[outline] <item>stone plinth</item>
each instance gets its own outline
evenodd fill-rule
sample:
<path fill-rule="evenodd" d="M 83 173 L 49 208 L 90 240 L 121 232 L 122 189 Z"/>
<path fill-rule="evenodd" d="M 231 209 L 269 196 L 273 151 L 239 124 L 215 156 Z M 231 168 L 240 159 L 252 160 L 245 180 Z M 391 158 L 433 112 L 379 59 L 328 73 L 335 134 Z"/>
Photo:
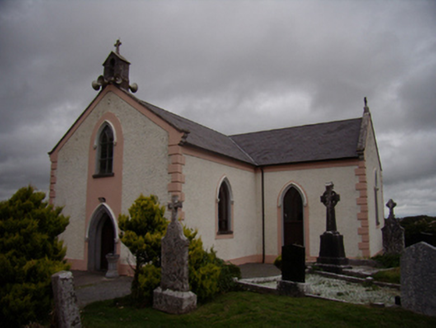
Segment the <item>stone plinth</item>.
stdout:
<path fill-rule="evenodd" d="M 309 284 L 290 281 L 280 280 L 277 285 L 277 289 L 279 294 L 282 295 L 294 297 L 303 297 L 307 294 L 312 294 L 312 290 Z"/>
<path fill-rule="evenodd" d="M 337 232 L 326 231 L 323 235 L 320 236 L 320 249 L 319 256 L 317 259 L 317 266 L 321 267 L 325 271 L 337 273 L 342 273 L 342 270 L 350 267 L 348 264 L 348 260 L 345 256 L 345 253 L 343 240 L 343 236 Z"/>
<path fill-rule="evenodd" d="M 193 293 L 189 291 L 181 292 L 183 291 L 176 291 L 168 289 L 163 291 L 161 287 L 154 290 L 153 299 L 153 308 L 165 312 L 173 314 L 182 314 L 190 312 L 196 309 L 197 300 L 197 296 Z"/>
<path fill-rule="evenodd" d="M 431 316 L 436 316 L 436 248 L 424 242 L 420 242 L 405 249 L 401 257 L 401 305 L 405 308 L 415 312 Z"/>
<path fill-rule="evenodd" d="M 108 262 L 108 269 L 105 276 L 107 278 L 115 278 L 119 277 L 118 269 L 117 264 L 118 266 L 118 262 L 120 255 L 118 254 L 108 254 L 107 253 L 106 258 Z"/>
<path fill-rule="evenodd" d="M 67 271 L 61 271 L 51 276 L 54 297 L 55 313 L 57 323 L 59 328 L 68 328 L 73 327 L 77 328 L 81 327 L 81 322 L 79 310 L 77 303 L 77 300 L 74 288 L 73 276 L 71 272 Z"/>

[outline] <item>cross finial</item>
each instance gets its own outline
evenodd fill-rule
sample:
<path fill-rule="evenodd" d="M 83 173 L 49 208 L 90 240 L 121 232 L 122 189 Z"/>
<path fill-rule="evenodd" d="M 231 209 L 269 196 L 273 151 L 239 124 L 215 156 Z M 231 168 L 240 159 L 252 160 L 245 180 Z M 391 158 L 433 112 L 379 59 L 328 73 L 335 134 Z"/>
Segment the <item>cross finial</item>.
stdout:
<path fill-rule="evenodd" d="M 172 211 L 172 214 L 171 221 L 176 221 L 177 219 L 177 215 L 178 209 L 183 207 L 181 202 L 178 200 L 178 196 L 177 195 L 173 195 L 175 196 L 172 196 L 172 202 L 170 203 L 168 203 L 168 209 Z"/>
<path fill-rule="evenodd" d="M 364 111 L 365 113 L 369 111 L 368 103 L 367 101 L 367 97 L 364 97 Z"/>
<path fill-rule="evenodd" d="M 390 210 L 389 217 L 390 218 L 395 218 L 394 211 L 394 207 L 397 205 L 391 198 L 386 205 L 389 209 Z"/>
<path fill-rule="evenodd" d="M 120 39 L 117 39 L 116 43 L 114 45 L 116 49 L 116 52 L 119 56 L 120 52 L 120 49 L 119 49 L 122 44 L 120 41 Z"/>

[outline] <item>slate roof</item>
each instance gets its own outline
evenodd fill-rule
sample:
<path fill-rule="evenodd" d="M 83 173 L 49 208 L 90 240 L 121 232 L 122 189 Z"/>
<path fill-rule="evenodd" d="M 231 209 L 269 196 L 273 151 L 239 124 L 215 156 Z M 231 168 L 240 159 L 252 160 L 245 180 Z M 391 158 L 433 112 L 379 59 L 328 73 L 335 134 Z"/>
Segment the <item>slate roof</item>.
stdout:
<path fill-rule="evenodd" d="M 264 131 L 228 136 L 146 102 L 138 99 L 128 92 L 125 93 L 180 131 L 186 132 L 185 144 L 200 148 L 221 155 L 257 166 L 276 165 L 353 158 L 358 158 L 358 145 L 362 122 L 362 118 L 353 119 L 308 125 Z"/>
<path fill-rule="evenodd" d="M 337 159 L 354 158 L 358 157 L 357 148 L 360 132 L 362 118 L 309 125 L 266 131 L 229 136 L 243 149 L 250 155 L 256 164 L 260 166 L 317 161 L 321 161 Z"/>
<path fill-rule="evenodd" d="M 249 156 L 235 144 L 233 140 L 227 136 L 214 130 L 165 110 L 150 104 L 143 101 L 139 102 L 158 116 L 180 131 L 187 132 L 186 143 L 187 144 L 216 153 L 244 162 L 251 164 L 255 164 Z"/>

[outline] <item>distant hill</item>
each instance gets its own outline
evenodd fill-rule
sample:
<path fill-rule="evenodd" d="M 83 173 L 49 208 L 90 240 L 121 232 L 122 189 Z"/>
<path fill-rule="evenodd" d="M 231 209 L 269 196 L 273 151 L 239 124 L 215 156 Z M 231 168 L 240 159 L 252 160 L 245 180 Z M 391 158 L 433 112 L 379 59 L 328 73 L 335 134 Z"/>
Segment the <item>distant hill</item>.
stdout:
<path fill-rule="evenodd" d="M 424 241 L 436 247 L 436 217 L 433 217 L 425 215 L 420 215 L 416 216 L 412 216 L 401 218 L 399 219 L 401 225 L 405 230 L 405 243 L 407 247 L 421 241 Z"/>

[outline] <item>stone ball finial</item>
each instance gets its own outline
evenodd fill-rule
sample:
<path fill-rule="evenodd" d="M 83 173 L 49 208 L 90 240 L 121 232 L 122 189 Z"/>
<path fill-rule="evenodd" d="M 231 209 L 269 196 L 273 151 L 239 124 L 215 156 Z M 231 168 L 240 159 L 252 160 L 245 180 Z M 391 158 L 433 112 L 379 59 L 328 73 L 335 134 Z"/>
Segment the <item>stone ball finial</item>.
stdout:
<path fill-rule="evenodd" d="M 129 88 L 132 93 L 136 93 L 137 89 L 138 91 L 138 87 L 137 83 L 132 83 L 134 84 L 129 85 Z"/>

